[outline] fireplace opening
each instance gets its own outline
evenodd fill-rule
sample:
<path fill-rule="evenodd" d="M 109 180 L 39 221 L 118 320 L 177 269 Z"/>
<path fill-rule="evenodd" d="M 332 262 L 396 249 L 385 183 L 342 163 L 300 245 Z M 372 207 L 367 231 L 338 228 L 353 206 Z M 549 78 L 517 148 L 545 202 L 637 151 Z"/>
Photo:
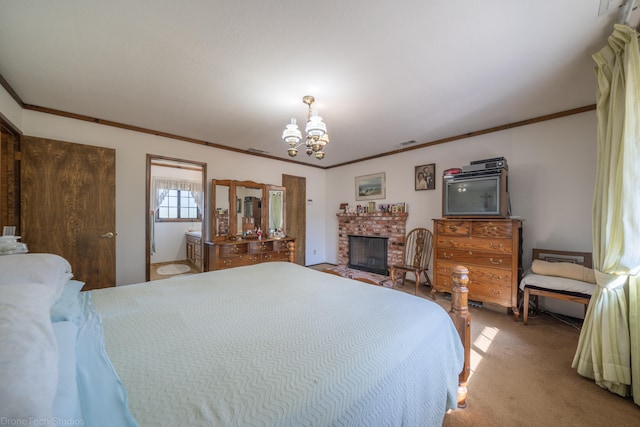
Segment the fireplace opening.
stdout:
<path fill-rule="evenodd" d="M 383 275 L 388 275 L 387 254 L 387 247 L 388 237 L 369 236 L 349 235 L 348 249 L 349 257 L 348 267 Z"/>

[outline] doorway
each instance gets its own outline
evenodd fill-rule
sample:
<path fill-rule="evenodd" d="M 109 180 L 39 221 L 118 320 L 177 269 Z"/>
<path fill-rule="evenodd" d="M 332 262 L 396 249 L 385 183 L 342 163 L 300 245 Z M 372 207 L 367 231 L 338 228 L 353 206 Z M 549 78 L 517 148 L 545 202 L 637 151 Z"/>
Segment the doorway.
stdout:
<path fill-rule="evenodd" d="M 207 209 L 206 186 L 206 163 L 155 155 L 147 154 L 146 213 L 146 262 L 145 271 L 147 281 L 165 278 L 180 274 L 198 273 L 202 271 L 203 243 L 206 237 L 206 217 Z"/>

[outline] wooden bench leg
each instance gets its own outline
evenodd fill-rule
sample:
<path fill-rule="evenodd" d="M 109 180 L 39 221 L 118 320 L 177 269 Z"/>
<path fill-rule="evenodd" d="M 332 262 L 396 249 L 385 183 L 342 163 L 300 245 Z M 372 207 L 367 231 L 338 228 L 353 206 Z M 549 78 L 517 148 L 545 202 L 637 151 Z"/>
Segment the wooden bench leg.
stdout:
<path fill-rule="evenodd" d="M 529 290 L 525 285 L 524 291 L 523 304 L 523 324 L 526 325 L 528 320 L 529 304 L 529 297 L 530 299 Z"/>

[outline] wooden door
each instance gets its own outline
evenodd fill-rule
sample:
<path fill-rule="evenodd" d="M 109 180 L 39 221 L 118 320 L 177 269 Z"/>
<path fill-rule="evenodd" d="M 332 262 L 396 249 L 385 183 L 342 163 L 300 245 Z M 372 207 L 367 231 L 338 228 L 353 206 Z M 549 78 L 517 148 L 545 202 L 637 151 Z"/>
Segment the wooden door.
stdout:
<path fill-rule="evenodd" d="M 20 149 L 20 141 L 18 131 L 14 129 L 4 122 L 0 116 L 0 231 L 5 226 L 16 226 L 16 235 L 20 235 L 19 212 L 20 201 L 19 172 L 19 161 L 17 160 Z"/>
<path fill-rule="evenodd" d="M 85 282 L 84 290 L 115 286 L 115 150 L 111 149 L 25 136 L 22 141 L 21 182 L 21 229 L 22 241 L 27 244 L 30 252 L 58 254 L 68 260 L 72 267 L 74 279 Z"/>
<path fill-rule="evenodd" d="M 305 251 L 306 245 L 306 178 L 282 174 L 282 184 L 286 189 L 286 204 L 285 208 L 286 222 L 286 235 L 296 238 L 296 263 L 303 266 L 306 265 Z"/>

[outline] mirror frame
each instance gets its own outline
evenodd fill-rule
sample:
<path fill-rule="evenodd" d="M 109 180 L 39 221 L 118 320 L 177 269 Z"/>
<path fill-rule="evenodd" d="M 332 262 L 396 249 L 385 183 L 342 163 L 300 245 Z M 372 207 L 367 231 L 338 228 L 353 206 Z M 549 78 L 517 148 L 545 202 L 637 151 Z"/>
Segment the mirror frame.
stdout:
<path fill-rule="evenodd" d="M 265 185 L 263 184 L 252 181 L 232 181 L 232 187 L 230 193 L 230 200 L 234 202 L 229 205 L 234 207 L 230 213 L 230 225 L 233 224 L 234 229 L 236 232 L 231 235 L 236 236 L 241 235 L 237 231 L 238 222 L 237 215 L 236 203 L 237 195 L 237 187 L 242 187 L 260 190 L 261 192 L 261 198 L 263 205 L 265 198 Z M 263 230 L 265 230 L 265 210 L 263 207 L 261 210 L 260 224 L 258 226 Z"/>
<path fill-rule="evenodd" d="M 231 199 L 232 194 L 233 180 L 224 180 L 212 179 L 211 184 L 211 198 L 212 202 L 211 221 L 211 240 L 216 241 L 227 240 L 231 235 L 231 219 L 232 215 L 235 215 L 235 203 L 231 204 L 232 198 Z M 229 209 L 229 234 L 217 236 L 216 217 L 216 191 L 216 187 L 217 185 L 229 187 L 229 198 L 228 203 Z"/>
<path fill-rule="evenodd" d="M 211 241 L 215 241 L 236 240 L 240 234 L 237 231 L 237 226 L 238 218 L 236 205 L 237 193 L 236 189 L 239 187 L 244 187 L 261 190 L 262 198 L 262 205 L 260 222 L 259 226 L 263 231 L 263 237 L 273 238 L 269 234 L 269 215 L 270 211 L 269 200 L 269 191 L 283 191 L 283 230 L 286 236 L 288 236 L 286 226 L 287 226 L 286 215 L 286 187 L 276 185 L 259 183 L 247 180 L 243 181 L 223 179 L 212 179 L 211 202 L 211 220 L 210 224 L 211 230 Z M 224 236 L 215 236 L 215 230 L 216 190 L 215 185 L 228 185 L 230 189 L 229 192 L 229 223 L 230 231 L 228 235 Z"/>

